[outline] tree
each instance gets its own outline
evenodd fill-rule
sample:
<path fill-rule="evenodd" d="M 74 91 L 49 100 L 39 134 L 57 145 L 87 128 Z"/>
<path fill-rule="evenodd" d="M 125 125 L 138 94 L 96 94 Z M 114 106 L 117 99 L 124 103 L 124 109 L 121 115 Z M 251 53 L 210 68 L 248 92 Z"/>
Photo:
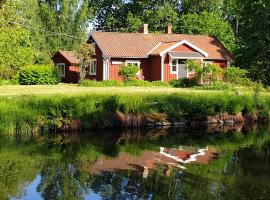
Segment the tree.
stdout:
<path fill-rule="evenodd" d="M 88 69 L 92 61 L 92 56 L 94 53 L 94 49 L 91 45 L 85 44 L 81 44 L 77 46 L 76 51 L 78 58 L 80 61 L 81 72 L 80 73 L 80 81 L 84 80 Z"/>
<path fill-rule="evenodd" d="M 39 15 L 41 19 L 43 29 L 52 32 L 51 34 L 47 32 L 45 35 L 45 38 L 47 45 L 46 49 L 51 53 L 58 51 L 59 49 L 72 50 L 79 44 L 87 39 L 86 35 L 88 24 L 88 22 L 93 16 L 87 0 L 63 0 L 59 1 L 53 0 L 45 0 L 43 1 L 39 0 Z"/>
<path fill-rule="evenodd" d="M 8 79 L 12 77 L 16 72 L 19 69 L 25 65 L 32 63 L 34 59 L 34 50 L 31 43 L 30 38 L 30 32 L 19 25 L 13 24 L 8 21 L 13 19 L 10 16 L 14 5 L 9 4 L 5 4 L 0 11 L 0 41 L 0 79 Z"/>
<path fill-rule="evenodd" d="M 196 13 L 192 13 L 181 16 L 179 23 L 177 27 L 177 31 L 180 33 L 189 34 L 201 34 L 212 35 L 216 36 L 227 49 L 233 52 L 236 48 L 236 41 L 234 33 L 229 23 L 222 19 L 219 14 L 214 13 L 210 13 L 205 11 L 203 12 L 198 14 Z"/>
<path fill-rule="evenodd" d="M 193 13 L 200 13 L 204 11 L 211 12 L 220 12 L 223 5 L 223 1 L 225 0 L 182 0 L 181 3 L 181 9 L 184 14 Z"/>
<path fill-rule="evenodd" d="M 249 71 L 249 77 L 255 80 L 261 80 L 265 84 L 270 85 L 270 34 L 270 5 L 269 1 L 265 0 L 237 0 L 236 2 L 239 9 L 239 39 L 241 44 L 240 48 L 236 53 L 236 65 Z"/>
<path fill-rule="evenodd" d="M 154 0 L 156 1 L 148 0 L 133 0 L 129 1 L 119 0 L 108 0 L 100 1 L 94 0 L 93 2 L 95 5 L 96 15 L 95 26 L 98 30 L 115 31 L 123 31 L 136 32 L 140 26 L 144 23 L 148 23 L 150 31 L 155 32 L 164 32 L 165 28 L 168 24 L 176 24 L 180 11 L 180 5 L 179 1 L 175 0 L 163 1 L 165 0 Z"/>

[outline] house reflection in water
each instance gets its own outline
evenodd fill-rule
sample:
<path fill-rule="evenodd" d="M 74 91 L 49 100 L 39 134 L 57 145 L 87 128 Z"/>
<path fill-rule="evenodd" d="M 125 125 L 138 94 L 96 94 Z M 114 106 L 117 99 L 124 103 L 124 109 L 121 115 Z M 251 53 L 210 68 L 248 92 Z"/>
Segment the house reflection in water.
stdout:
<path fill-rule="evenodd" d="M 131 170 L 137 170 L 144 178 L 148 177 L 149 170 L 155 169 L 156 167 L 161 165 L 166 166 L 166 170 L 163 172 L 168 176 L 170 176 L 172 168 L 176 168 L 185 169 L 184 164 L 208 164 L 210 160 L 217 159 L 219 153 L 218 149 L 213 148 L 209 148 L 193 150 L 185 150 L 184 148 L 176 149 L 160 147 L 160 152 L 148 151 L 143 152 L 142 154 L 138 156 L 129 154 L 124 152 L 120 153 L 118 157 L 112 159 L 104 157 L 97 160 L 94 164 L 90 166 L 90 170 L 92 174 L 97 174 L 104 171 Z"/>

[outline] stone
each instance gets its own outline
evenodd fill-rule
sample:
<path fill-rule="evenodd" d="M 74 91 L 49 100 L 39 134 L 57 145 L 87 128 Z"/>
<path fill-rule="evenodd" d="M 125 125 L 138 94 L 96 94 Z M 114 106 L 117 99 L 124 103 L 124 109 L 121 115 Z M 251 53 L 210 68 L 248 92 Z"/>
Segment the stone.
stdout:
<path fill-rule="evenodd" d="M 220 124 L 224 124 L 224 121 L 222 120 L 218 120 L 219 125 Z"/>
<path fill-rule="evenodd" d="M 172 125 L 172 123 L 170 122 L 164 122 L 161 124 L 165 127 L 173 126 Z"/>
<path fill-rule="evenodd" d="M 149 127 L 155 127 L 155 123 L 147 123 L 146 125 Z"/>
<path fill-rule="evenodd" d="M 155 125 L 157 127 L 162 127 L 162 123 L 160 122 L 156 122 Z"/>
<path fill-rule="evenodd" d="M 185 126 L 186 124 L 183 122 L 175 122 L 174 121 L 173 126 L 177 127 L 181 126 Z"/>
<path fill-rule="evenodd" d="M 232 120 L 225 120 L 224 124 L 225 122 L 225 125 L 233 125 L 235 122 Z"/>

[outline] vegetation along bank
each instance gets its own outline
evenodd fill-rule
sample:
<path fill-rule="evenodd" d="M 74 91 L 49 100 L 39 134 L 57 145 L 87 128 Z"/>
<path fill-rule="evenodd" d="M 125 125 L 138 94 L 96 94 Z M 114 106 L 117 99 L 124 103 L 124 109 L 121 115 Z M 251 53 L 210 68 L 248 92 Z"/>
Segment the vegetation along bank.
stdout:
<path fill-rule="evenodd" d="M 256 91 L 248 93 L 228 92 L 215 92 L 211 91 L 199 92 L 191 91 L 187 92 L 165 93 L 140 93 L 140 95 L 133 93 L 121 93 L 117 94 L 111 93 L 98 93 L 70 95 L 44 95 L 34 96 L 30 95 L 20 96 L 4 96 L 0 98 L 0 127 L 1 131 L 10 134 L 23 132 L 32 133 L 36 133 L 44 131 L 50 132 L 59 131 L 68 131 L 84 129 L 101 129 L 113 127 L 124 127 L 161 126 L 179 125 L 197 122 L 202 123 L 234 123 L 248 120 L 253 121 L 262 120 L 264 121 L 269 120 L 270 100 L 269 95 Z"/>

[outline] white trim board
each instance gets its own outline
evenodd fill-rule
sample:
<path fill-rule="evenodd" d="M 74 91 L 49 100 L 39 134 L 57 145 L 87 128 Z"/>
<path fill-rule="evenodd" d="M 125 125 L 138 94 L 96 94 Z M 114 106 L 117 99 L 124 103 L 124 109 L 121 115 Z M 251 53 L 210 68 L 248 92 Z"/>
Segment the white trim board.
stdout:
<path fill-rule="evenodd" d="M 189 46 L 202 54 L 206 57 L 208 57 L 208 53 L 207 53 L 198 47 L 191 43 L 186 40 L 183 40 L 170 47 L 160 53 L 160 57 L 161 56 L 177 47 L 181 45 L 185 44 Z"/>

